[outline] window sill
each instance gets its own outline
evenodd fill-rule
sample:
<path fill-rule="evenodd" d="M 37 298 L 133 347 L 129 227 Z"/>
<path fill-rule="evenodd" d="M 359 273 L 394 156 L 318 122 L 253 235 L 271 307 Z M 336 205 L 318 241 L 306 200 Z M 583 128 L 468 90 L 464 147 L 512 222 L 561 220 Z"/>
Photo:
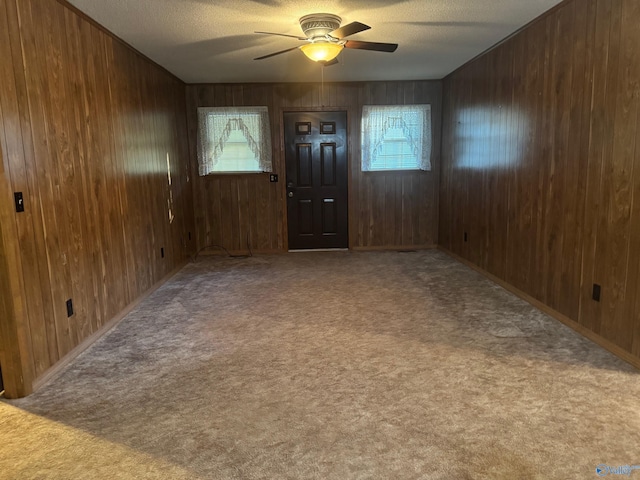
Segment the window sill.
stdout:
<path fill-rule="evenodd" d="M 253 175 L 258 174 L 266 174 L 270 172 L 256 171 L 239 171 L 235 172 L 229 171 L 219 171 L 221 172 L 215 171 L 217 172 L 211 172 L 205 175 L 199 175 L 199 177 L 223 176 L 227 176 L 231 175 L 232 176 Z"/>
<path fill-rule="evenodd" d="M 434 170 L 408 169 L 387 169 L 383 170 L 366 170 L 368 171 L 360 170 L 364 174 L 368 174 L 391 173 L 430 173 Z"/>

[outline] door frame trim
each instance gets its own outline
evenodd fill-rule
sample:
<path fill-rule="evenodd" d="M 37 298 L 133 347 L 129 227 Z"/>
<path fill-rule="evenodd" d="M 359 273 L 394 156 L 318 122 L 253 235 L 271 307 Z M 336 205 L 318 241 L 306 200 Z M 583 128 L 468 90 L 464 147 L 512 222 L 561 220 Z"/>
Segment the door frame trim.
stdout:
<path fill-rule="evenodd" d="M 279 151 L 280 157 L 280 163 L 279 170 L 286 173 L 285 138 L 285 128 L 284 113 L 315 112 L 344 112 L 346 115 L 346 130 L 347 162 L 347 194 L 348 200 L 347 204 L 348 216 L 347 234 L 348 240 L 348 250 L 352 249 L 351 221 L 352 205 L 352 197 L 351 193 L 352 189 L 351 152 L 352 151 L 350 126 L 351 112 L 349 108 L 345 106 L 316 107 L 280 107 L 279 112 L 280 133 L 279 131 L 280 147 Z M 282 235 L 284 246 L 284 251 L 289 253 L 288 228 L 288 220 L 286 186 L 286 181 L 280 182 L 280 203 L 282 206 L 280 214 L 283 219 L 282 224 Z"/>

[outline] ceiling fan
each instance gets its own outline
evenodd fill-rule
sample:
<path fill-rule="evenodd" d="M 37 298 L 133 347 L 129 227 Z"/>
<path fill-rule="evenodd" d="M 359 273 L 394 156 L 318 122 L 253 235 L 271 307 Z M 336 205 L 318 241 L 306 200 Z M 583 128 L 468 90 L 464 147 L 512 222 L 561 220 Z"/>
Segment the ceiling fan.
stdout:
<path fill-rule="evenodd" d="M 308 42 L 301 46 L 293 47 L 256 58 L 253 60 L 261 60 L 285 53 L 299 48 L 310 59 L 317 62 L 321 62 L 326 66 L 338 63 L 336 58 L 343 48 L 357 49 L 384 52 L 394 52 L 397 48 L 398 44 L 346 40 L 347 37 L 372 28 L 357 21 L 340 27 L 342 20 L 339 16 L 323 13 L 317 13 L 304 16 L 298 20 L 305 36 L 299 36 L 268 32 L 254 32 L 259 34 L 274 35 L 288 37 Z"/>

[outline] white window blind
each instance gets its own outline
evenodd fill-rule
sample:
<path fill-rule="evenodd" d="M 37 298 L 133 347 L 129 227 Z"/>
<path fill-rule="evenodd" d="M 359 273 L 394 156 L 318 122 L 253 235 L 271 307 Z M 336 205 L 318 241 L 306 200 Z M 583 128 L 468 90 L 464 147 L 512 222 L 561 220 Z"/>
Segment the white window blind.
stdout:
<path fill-rule="evenodd" d="M 237 173 L 268 172 L 272 171 L 272 155 L 270 125 L 267 107 L 202 107 L 198 109 L 199 172 L 201 176 L 218 173 Z"/>
<path fill-rule="evenodd" d="M 431 110 L 430 105 L 395 105 L 393 106 L 364 106 L 362 116 L 362 133 L 361 137 L 362 145 L 362 171 L 416 170 L 431 170 Z"/>

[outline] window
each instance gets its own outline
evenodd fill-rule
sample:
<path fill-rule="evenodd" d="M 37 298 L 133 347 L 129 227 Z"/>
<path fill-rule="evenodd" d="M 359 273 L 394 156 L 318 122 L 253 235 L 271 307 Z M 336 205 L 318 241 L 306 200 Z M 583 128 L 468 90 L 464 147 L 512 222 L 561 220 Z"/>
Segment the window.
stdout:
<path fill-rule="evenodd" d="M 431 112 L 430 105 L 397 105 L 395 106 L 364 106 L 362 117 L 362 171 L 417 170 L 431 170 Z"/>
<path fill-rule="evenodd" d="M 267 107 L 224 107 L 222 108 L 198 108 L 199 129 L 198 133 L 199 149 L 199 172 L 201 176 L 218 173 L 244 173 L 267 172 L 272 171 L 272 160 L 271 137 L 268 112 Z"/>

